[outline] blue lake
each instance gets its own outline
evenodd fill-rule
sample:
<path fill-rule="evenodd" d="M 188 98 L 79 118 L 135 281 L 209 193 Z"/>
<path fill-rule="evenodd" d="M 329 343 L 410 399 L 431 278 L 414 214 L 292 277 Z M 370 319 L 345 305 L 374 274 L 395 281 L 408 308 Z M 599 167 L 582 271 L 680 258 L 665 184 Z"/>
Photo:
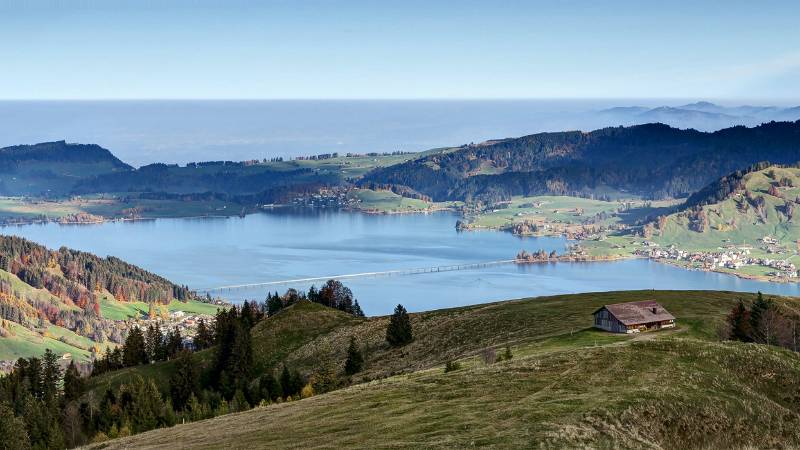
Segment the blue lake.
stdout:
<path fill-rule="evenodd" d="M 383 216 L 325 210 L 321 211 L 280 209 L 239 218 L 215 219 L 166 219 L 73 226 L 52 224 L 5 227 L 0 232 L 25 237 L 53 248 L 66 246 L 103 255 L 116 256 L 195 289 L 292 279 L 417 268 L 510 259 L 520 250 L 564 250 L 567 241 L 561 238 L 519 238 L 506 233 L 487 231 L 458 233 L 455 229 L 456 216 L 446 213 L 423 215 Z M 699 289 L 744 291 L 800 295 L 800 286 L 744 280 L 729 275 L 685 270 L 645 260 L 627 260 L 618 262 L 541 264 L 522 266 L 510 264 L 479 269 L 412 275 L 357 278 L 344 281 L 353 291 L 367 314 L 386 314 L 399 302 L 416 311 L 538 295 L 631 289 Z M 226 297 L 235 301 L 264 298 L 268 288 L 249 288 L 224 293 Z M 285 291 L 289 286 L 272 286 L 269 290 Z M 311 283 L 298 283 L 293 287 L 307 289 Z"/>

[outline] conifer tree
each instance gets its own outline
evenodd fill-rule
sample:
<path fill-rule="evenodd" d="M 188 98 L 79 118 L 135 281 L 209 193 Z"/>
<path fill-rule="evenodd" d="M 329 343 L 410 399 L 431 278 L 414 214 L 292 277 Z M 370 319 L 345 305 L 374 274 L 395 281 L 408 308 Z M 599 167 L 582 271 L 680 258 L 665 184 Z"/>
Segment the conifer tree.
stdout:
<path fill-rule="evenodd" d="M 283 392 L 280 384 L 271 371 L 269 371 L 261 377 L 259 382 L 260 394 L 262 398 L 274 401 L 281 397 Z"/>
<path fill-rule="evenodd" d="M 173 358 L 177 356 L 184 348 L 183 339 L 178 328 L 176 328 L 167 334 L 166 343 L 166 354 L 169 359 Z"/>
<path fill-rule="evenodd" d="M 737 304 L 732 310 L 728 317 L 728 322 L 730 329 L 730 339 L 746 342 L 751 341 L 750 320 L 750 313 L 745 306 L 743 300 L 740 299 Z"/>
<path fill-rule="evenodd" d="M 750 312 L 750 334 L 752 340 L 758 340 L 759 336 L 755 336 L 760 328 L 762 317 L 769 309 L 773 307 L 772 301 L 764 299 L 763 295 L 759 290 L 755 302 L 751 305 Z"/>
<path fill-rule="evenodd" d="M 78 371 L 73 361 L 71 361 L 64 374 L 64 378 L 63 382 L 64 386 L 64 398 L 65 402 L 77 401 L 83 393 L 85 386 L 84 380 Z"/>
<path fill-rule="evenodd" d="M 199 351 L 211 347 L 213 344 L 213 331 L 209 328 L 204 319 L 199 319 L 197 330 L 194 342 L 195 349 Z"/>
<path fill-rule="evenodd" d="M 175 363 L 177 367 L 174 373 L 170 379 L 170 392 L 172 403 L 177 410 L 184 410 L 191 396 L 195 394 L 199 391 L 199 372 L 197 366 L 193 363 L 191 352 L 184 350 L 179 355 Z"/>
<path fill-rule="evenodd" d="M 239 412 L 248 410 L 250 407 L 249 403 L 248 403 L 242 390 L 241 389 L 237 389 L 231 402 L 230 408 L 232 412 Z"/>
<path fill-rule="evenodd" d="M 276 293 L 273 295 L 269 295 L 267 301 L 267 312 L 268 316 L 272 316 L 278 313 L 284 306 L 281 297 Z"/>
<path fill-rule="evenodd" d="M 43 398 L 48 405 L 53 405 L 58 395 L 58 385 L 61 380 L 61 370 L 58 364 L 58 357 L 50 349 L 46 349 L 43 357 L 42 370 L 42 386 Z"/>
<path fill-rule="evenodd" d="M 122 354 L 123 364 L 125 367 L 129 367 L 147 363 L 148 357 L 146 349 L 144 336 L 138 326 L 134 326 L 130 331 L 123 346 Z"/>
<path fill-rule="evenodd" d="M 354 300 L 353 308 L 353 315 L 357 317 L 365 317 L 365 315 L 357 300 Z"/>
<path fill-rule="evenodd" d="M 148 357 L 151 362 L 164 360 L 165 358 L 164 338 L 159 325 L 150 324 L 146 334 L 146 349 Z"/>
<path fill-rule="evenodd" d="M 291 375 L 287 366 L 284 365 L 279 379 L 282 389 L 283 397 L 285 398 L 289 396 L 293 393 L 292 390 L 292 382 Z"/>
<path fill-rule="evenodd" d="M 390 319 L 386 334 L 386 339 L 392 347 L 402 346 L 407 344 L 413 340 L 412 328 L 410 319 L 405 308 L 400 304 L 398 304 L 393 313 Z"/>
<path fill-rule="evenodd" d="M 29 437 L 26 429 L 25 422 L 20 418 L 15 415 L 13 410 L 4 403 L 0 403 L 0 450 L 27 450 L 31 448 Z"/>
<path fill-rule="evenodd" d="M 363 364 L 363 357 L 357 345 L 354 337 L 351 337 L 349 345 L 347 352 L 347 359 L 345 363 L 345 373 L 348 375 L 352 375 L 361 371 Z"/>

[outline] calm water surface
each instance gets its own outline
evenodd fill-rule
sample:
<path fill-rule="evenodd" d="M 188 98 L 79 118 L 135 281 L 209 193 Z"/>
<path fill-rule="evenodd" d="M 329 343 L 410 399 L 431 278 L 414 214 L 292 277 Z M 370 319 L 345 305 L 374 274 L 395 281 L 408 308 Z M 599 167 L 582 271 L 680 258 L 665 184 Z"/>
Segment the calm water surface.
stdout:
<path fill-rule="evenodd" d="M 25 237 L 53 248 L 65 246 L 92 252 L 102 256 L 113 255 L 196 289 L 239 284 L 509 259 L 523 248 L 529 251 L 541 249 L 563 251 L 567 242 L 561 238 L 519 238 L 506 233 L 486 231 L 457 233 L 454 227 L 456 217 L 447 213 L 429 215 L 375 216 L 335 211 L 313 211 L 278 210 L 238 218 L 216 219 L 163 219 L 148 221 L 107 223 L 99 225 L 67 226 L 54 224 L 5 227 L 0 232 Z M 417 311 L 529 296 L 624 289 L 698 289 L 754 291 L 800 296 L 798 285 L 759 282 L 739 279 L 728 275 L 684 270 L 644 260 L 628 260 L 608 263 L 565 263 L 521 266 L 506 265 L 480 269 L 417 275 L 351 279 L 344 282 L 353 290 L 367 314 L 386 314 L 398 303 Z M 226 293 L 231 300 L 263 299 L 267 288 L 255 288 Z M 310 283 L 295 286 L 307 290 Z"/>

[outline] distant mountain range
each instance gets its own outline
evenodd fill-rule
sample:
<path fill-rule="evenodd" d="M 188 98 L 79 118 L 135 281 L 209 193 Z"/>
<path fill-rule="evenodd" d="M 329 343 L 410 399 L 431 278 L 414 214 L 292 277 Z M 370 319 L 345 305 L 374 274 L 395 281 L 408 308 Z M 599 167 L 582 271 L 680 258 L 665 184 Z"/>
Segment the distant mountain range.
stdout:
<path fill-rule="evenodd" d="M 791 107 L 757 106 L 744 105 L 740 106 L 724 106 L 704 101 L 678 106 L 661 106 L 652 108 L 640 106 L 629 106 L 617 107 L 601 110 L 597 113 L 600 120 L 608 124 L 623 125 L 631 125 L 647 123 L 662 123 L 682 129 L 691 128 L 703 131 L 712 131 L 737 125 L 755 126 L 772 121 L 792 121 L 800 119 L 800 106 Z"/>

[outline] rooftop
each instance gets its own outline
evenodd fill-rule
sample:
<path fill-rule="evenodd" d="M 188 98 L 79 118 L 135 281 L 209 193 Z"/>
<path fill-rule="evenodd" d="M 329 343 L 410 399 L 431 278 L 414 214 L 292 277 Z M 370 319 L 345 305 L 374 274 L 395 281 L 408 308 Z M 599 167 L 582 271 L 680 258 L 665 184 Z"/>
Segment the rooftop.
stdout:
<path fill-rule="evenodd" d="M 660 321 L 674 320 L 676 318 L 655 301 L 641 301 L 634 302 L 605 305 L 598 310 L 605 308 L 618 320 L 625 325 L 632 325 Z"/>

